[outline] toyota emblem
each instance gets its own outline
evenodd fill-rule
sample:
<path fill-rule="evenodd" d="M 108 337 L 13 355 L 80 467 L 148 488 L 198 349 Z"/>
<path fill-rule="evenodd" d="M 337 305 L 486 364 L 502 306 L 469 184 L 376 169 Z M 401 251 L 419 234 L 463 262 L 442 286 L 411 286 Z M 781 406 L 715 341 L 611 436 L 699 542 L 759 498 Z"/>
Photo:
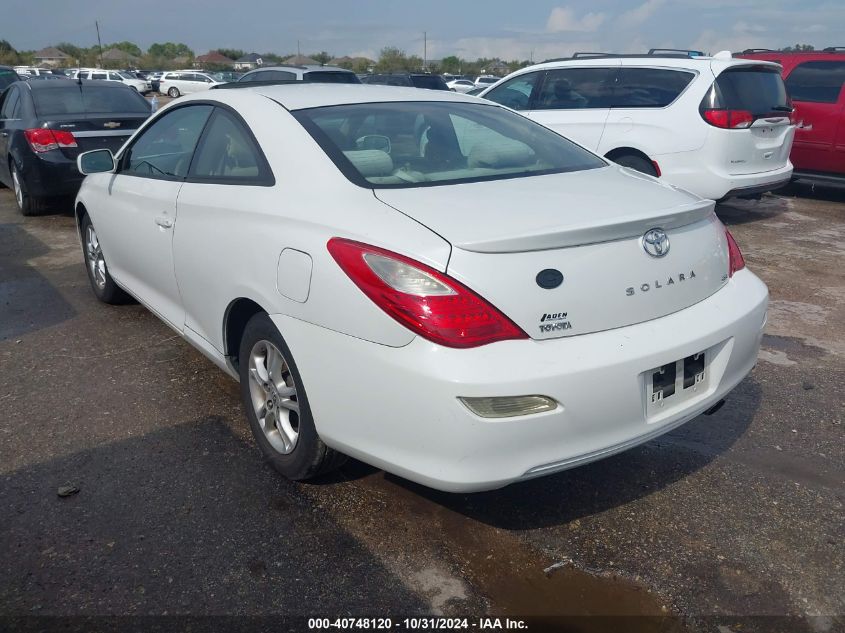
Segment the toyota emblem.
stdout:
<path fill-rule="evenodd" d="M 643 235 L 642 241 L 642 245 L 646 253 L 651 256 L 657 258 L 664 257 L 670 251 L 670 244 L 668 236 L 664 230 L 660 228 L 652 228 Z"/>

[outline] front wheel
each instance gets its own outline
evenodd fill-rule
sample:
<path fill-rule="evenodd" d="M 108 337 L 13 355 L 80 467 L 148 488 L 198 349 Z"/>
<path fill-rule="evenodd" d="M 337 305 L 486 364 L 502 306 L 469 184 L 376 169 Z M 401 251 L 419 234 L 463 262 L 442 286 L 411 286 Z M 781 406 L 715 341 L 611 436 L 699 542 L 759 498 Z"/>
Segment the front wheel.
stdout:
<path fill-rule="evenodd" d="M 131 301 L 130 296 L 117 285 L 109 273 L 105 260 L 100 242 L 95 229 L 87 213 L 83 218 L 81 225 L 82 242 L 87 274 L 94 294 L 100 301 L 110 304 L 123 304 Z"/>
<path fill-rule="evenodd" d="M 179 89 L 175 87 L 171 87 L 168 91 L 168 96 L 175 99 L 179 97 L 180 93 Z"/>
<path fill-rule="evenodd" d="M 345 456 L 326 446 L 318 436 L 303 383 L 289 348 L 270 318 L 262 313 L 253 317 L 246 326 L 239 350 L 239 370 L 241 397 L 254 436 L 263 455 L 277 471 L 292 480 L 306 480 L 335 469 L 347 460 Z"/>

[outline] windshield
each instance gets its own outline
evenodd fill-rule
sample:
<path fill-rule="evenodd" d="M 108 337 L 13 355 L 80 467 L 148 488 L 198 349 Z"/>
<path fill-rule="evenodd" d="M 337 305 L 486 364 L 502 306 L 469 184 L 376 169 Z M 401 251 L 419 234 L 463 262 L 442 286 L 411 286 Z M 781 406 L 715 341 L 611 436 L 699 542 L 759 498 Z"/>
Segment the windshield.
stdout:
<path fill-rule="evenodd" d="M 300 110 L 292 113 L 314 138 L 342 172 L 354 183 L 367 188 L 414 187 L 519 177 L 599 168 L 607 165 L 602 159 L 539 124 L 498 106 L 456 102 L 391 102 L 333 106 Z"/>
<path fill-rule="evenodd" d="M 129 73 L 120 71 L 118 74 L 121 77 L 125 79 L 136 79 L 136 77 L 135 77 L 130 74 Z"/>
<path fill-rule="evenodd" d="M 69 83 L 60 87 L 31 91 L 36 111 L 39 117 L 72 114 L 129 113 L 150 114 L 150 104 L 133 89 L 120 85 L 115 88 L 85 84 L 81 85 Z"/>

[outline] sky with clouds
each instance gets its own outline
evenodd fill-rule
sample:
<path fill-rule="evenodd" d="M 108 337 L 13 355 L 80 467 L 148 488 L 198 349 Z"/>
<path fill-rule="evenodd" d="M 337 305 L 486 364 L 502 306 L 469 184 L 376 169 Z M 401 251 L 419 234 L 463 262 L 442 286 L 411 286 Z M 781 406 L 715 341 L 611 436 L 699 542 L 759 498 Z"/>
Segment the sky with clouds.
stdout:
<path fill-rule="evenodd" d="M 571 2 L 527 0 L 427 0 L 421 3 L 404 0 L 322 0 L 316 2 L 200 0 L 4 0 L 0 36 L 19 49 L 36 49 L 65 40 L 85 46 L 96 43 L 94 21 L 98 19 L 104 43 L 130 39 L 146 49 L 152 42 L 186 42 L 198 55 L 218 46 L 259 52 L 296 53 L 298 40 L 303 53 L 325 50 L 330 53 L 376 57 L 382 46 L 393 46 L 423 56 L 423 31 L 427 31 L 428 59 L 457 55 L 464 58 L 491 57 L 540 60 L 567 55 L 577 50 L 637 52 L 653 47 L 689 48 L 711 52 L 757 47 L 771 49 L 802 42 L 820 47 L 845 44 L 845 0 L 595 0 Z"/>

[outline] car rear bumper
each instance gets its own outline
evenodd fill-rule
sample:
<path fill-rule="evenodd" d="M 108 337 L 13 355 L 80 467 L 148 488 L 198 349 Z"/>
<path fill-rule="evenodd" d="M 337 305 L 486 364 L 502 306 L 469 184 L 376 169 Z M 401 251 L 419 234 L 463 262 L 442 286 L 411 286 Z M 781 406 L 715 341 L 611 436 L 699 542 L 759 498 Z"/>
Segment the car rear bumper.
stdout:
<path fill-rule="evenodd" d="M 486 490 L 565 469 L 612 454 L 658 436 L 701 414 L 724 398 L 754 367 L 766 318 L 768 292 L 765 285 L 748 270 L 741 270 L 716 294 L 682 311 L 655 320 L 603 332 L 543 341 L 506 341 L 468 350 L 447 349 L 417 338 L 405 347 L 393 348 L 372 343 L 281 315 L 271 316 L 286 339 L 298 364 L 319 434 L 328 445 L 361 460 L 433 488 L 458 492 Z M 682 403 L 665 402 L 666 408 L 650 414 L 646 395 L 649 370 L 709 349 L 708 383 Z M 477 417 L 457 398 L 545 394 L 559 402 L 557 409 L 541 414 L 494 419 Z"/>
<path fill-rule="evenodd" d="M 701 197 L 718 200 L 737 195 L 750 195 L 772 191 L 787 184 L 792 177 L 793 165 L 789 162 L 775 169 L 757 173 L 734 175 L 714 166 L 708 166 L 705 154 L 697 152 L 685 152 L 652 157 L 659 165 L 662 173 L 661 179 L 691 192 Z"/>
<path fill-rule="evenodd" d="M 84 177 L 78 170 L 75 161 L 64 156 L 58 150 L 39 155 L 32 155 L 26 158 L 22 166 L 22 176 L 29 195 L 37 197 L 74 196 L 78 191 Z"/>

